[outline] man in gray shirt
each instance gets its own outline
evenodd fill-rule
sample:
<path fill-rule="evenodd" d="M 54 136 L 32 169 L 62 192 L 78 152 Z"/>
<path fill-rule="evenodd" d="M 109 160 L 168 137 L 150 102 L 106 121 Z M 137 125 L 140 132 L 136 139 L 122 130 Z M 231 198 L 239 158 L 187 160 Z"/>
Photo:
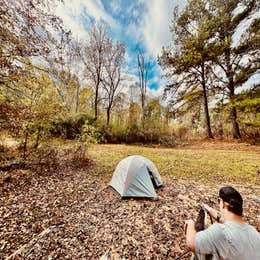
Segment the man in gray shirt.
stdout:
<path fill-rule="evenodd" d="M 221 259 L 226 260 L 260 260 L 260 235 L 255 228 L 244 222 L 242 217 L 243 209 L 243 199 L 239 192 L 232 187 L 228 186 L 220 189 L 219 194 L 219 204 L 220 212 L 215 210 L 207 205 L 204 205 L 204 209 L 208 212 L 208 214 L 219 222 L 212 225 L 207 229 L 196 233 L 194 223 L 191 219 L 186 222 L 186 242 L 188 247 L 191 251 L 195 252 L 199 259 L 203 259 L 206 254 L 211 254 L 213 260 Z"/>

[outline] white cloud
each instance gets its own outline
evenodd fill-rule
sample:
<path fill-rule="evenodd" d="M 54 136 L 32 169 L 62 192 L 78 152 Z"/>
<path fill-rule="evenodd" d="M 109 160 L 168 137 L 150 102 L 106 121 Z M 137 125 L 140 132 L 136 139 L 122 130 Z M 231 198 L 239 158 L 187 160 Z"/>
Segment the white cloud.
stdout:
<path fill-rule="evenodd" d="M 233 42 L 232 43 L 232 47 L 234 47 L 238 45 L 243 38 L 244 37 L 242 37 L 245 32 L 250 26 L 255 19 L 259 19 L 260 17 L 260 12 L 258 9 L 258 11 L 252 14 L 246 19 L 241 22 L 238 26 L 233 36 L 232 37 Z"/>
<path fill-rule="evenodd" d="M 143 25 L 141 29 L 144 36 L 145 45 L 148 51 L 155 57 L 160 53 L 163 46 L 168 46 L 172 40 L 172 36 L 170 30 L 170 25 L 172 18 L 174 6 L 179 5 L 181 9 L 186 3 L 186 1 L 178 0 L 173 1 L 169 0 L 152 0 L 146 2 L 147 12 L 144 18 Z"/>
<path fill-rule="evenodd" d="M 158 83 L 160 80 L 159 76 L 155 76 L 151 79 L 150 83 Z"/>
<path fill-rule="evenodd" d="M 137 44 L 141 42 L 147 51 L 154 59 L 160 53 L 163 46 L 167 46 L 171 43 L 172 37 L 169 26 L 171 22 L 174 7 L 178 4 L 180 5 L 180 9 L 186 4 L 186 0 L 152 0 L 148 1 L 142 0 L 137 0 L 126 8 L 123 0 L 111 0 L 109 3 L 113 14 L 117 13 L 124 8 L 126 10 L 122 13 L 127 17 L 130 16 L 132 18 L 127 28 L 120 29 L 120 25 L 105 8 L 101 0 L 64 0 L 64 3 L 59 3 L 53 10 L 54 13 L 62 18 L 66 27 L 71 30 L 74 37 L 81 39 L 86 39 L 89 25 L 90 25 L 92 19 L 99 21 L 101 20 L 107 23 L 111 28 L 113 32 L 118 32 L 123 29 L 124 30 L 124 34 L 130 36 Z M 138 80 L 134 74 L 136 73 L 135 69 L 129 66 L 127 69 L 128 79 L 124 82 L 126 88 L 133 84 Z M 134 64 L 136 57 L 133 53 L 127 55 L 127 64 Z M 158 76 L 154 76 L 150 83 L 156 83 L 160 86 L 163 86 L 163 81 Z M 156 96 L 162 93 L 161 87 L 152 91 Z M 161 75 L 159 71 L 153 75 Z M 155 65 L 155 70 L 159 70 L 158 69 Z"/>
<path fill-rule="evenodd" d="M 139 42 L 141 40 L 142 36 L 142 31 L 140 29 L 139 25 L 138 25 L 135 23 L 130 23 L 127 27 L 126 31 L 125 31 L 127 35 L 131 37 L 131 38 L 137 42 Z"/>
<path fill-rule="evenodd" d="M 112 10 L 113 13 L 116 14 L 120 11 L 121 7 L 121 0 L 110 0 L 110 6 Z"/>
<path fill-rule="evenodd" d="M 53 13 L 62 18 L 65 26 L 72 31 L 73 36 L 81 39 L 85 38 L 87 34 L 86 27 L 90 22 L 92 17 L 96 21 L 103 21 L 110 25 L 113 28 L 117 28 L 117 23 L 105 10 L 101 0 L 64 0 L 64 3 L 57 4 L 54 8 Z"/>
<path fill-rule="evenodd" d="M 122 86 L 123 84 L 124 88 L 128 89 L 131 86 L 136 84 L 137 81 L 138 83 L 138 76 L 137 76 L 134 74 L 130 73 L 126 71 L 126 72 L 122 74 Z"/>
<path fill-rule="evenodd" d="M 82 23 L 80 20 L 82 11 L 83 9 L 83 1 L 77 1 L 77 3 L 72 3 L 75 1 L 65 1 L 64 3 L 60 3 L 53 7 L 52 12 L 56 15 L 62 19 L 65 26 L 67 28 L 71 31 L 74 37 L 83 38 L 85 38 L 86 34 L 86 32 Z M 87 17 L 84 18 L 87 19 Z"/>
<path fill-rule="evenodd" d="M 153 98 L 157 97 L 161 97 L 163 94 L 164 90 L 164 86 L 160 86 L 160 87 L 155 90 L 156 89 L 148 89 L 148 95 L 151 97 L 155 97 Z"/>
<path fill-rule="evenodd" d="M 236 94 L 238 94 L 242 92 L 243 91 L 250 90 L 253 86 L 258 85 L 260 84 L 260 71 L 257 71 L 259 72 L 255 74 L 250 77 L 242 86 L 237 88 L 235 91 Z"/>
<path fill-rule="evenodd" d="M 84 1 L 86 7 L 89 15 L 90 15 L 95 18 L 96 21 L 98 21 L 102 20 L 109 24 L 112 28 L 114 28 L 118 26 L 116 21 L 108 14 L 104 8 L 103 4 L 102 4 L 101 0 L 86 0 L 88 1 Z"/>

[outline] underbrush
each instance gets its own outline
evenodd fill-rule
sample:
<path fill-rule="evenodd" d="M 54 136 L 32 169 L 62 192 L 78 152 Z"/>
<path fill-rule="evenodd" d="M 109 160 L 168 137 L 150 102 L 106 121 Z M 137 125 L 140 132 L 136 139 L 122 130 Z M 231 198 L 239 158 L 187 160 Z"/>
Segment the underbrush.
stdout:
<path fill-rule="evenodd" d="M 17 149 L 10 147 L 1 146 L 0 159 L 0 171 L 9 171 L 17 169 L 30 169 L 34 171 L 40 172 L 45 171 L 49 169 L 61 170 L 65 168 L 81 168 L 87 166 L 92 162 L 88 154 L 88 147 L 85 143 L 77 142 L 70 142 L 69 145 L 61 142 L 47 142 L 42 144 L 36 149 L 32 147 L 28 147 L 25 155 L 18 147 Z"/>

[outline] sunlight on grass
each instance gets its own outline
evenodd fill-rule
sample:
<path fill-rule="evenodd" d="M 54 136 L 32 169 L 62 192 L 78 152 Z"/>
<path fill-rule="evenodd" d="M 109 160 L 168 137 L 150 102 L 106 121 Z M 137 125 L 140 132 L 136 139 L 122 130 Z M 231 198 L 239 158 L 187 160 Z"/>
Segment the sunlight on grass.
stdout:
<path fill-rule="evenodd" d="M 15 139 L 10 136 L 9 136 L 7 132 L 1 132 L 0 135 L 0 145 L 1 145 L 7 148 L 16 148 L 19 144 L 19 142 Z"/>
<path fill-rule="evenodd" d="M 258 185 L 260 184 L 260 178 L 259 174 L 260 164 L 260 153 L 257 152 L 221 150 L 199 150 L 154 148 L 150 148 L 138 146 L 116 145 L 98 145 L 90 147 L 89 152 L 97 164 L 107 169 L 107 173 L 112 175 L 116 165 L 119 161 L 127 156 L 136 154 L 145 156 L 153 161 L 162 175 L 168 175 L 181 180 L 186 180 L 199 182 L 224 183 L 232 183 Z"/>

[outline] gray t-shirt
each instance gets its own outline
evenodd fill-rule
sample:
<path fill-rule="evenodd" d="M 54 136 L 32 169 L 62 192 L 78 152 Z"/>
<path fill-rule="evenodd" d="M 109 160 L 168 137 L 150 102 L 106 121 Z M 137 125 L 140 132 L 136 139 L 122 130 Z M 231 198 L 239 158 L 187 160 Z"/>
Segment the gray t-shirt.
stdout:
<path fill-rule="evenodd" d="M 260 235 L 255 228 L 248 224 L 239 224 L 231 221 L 227 221 L 223 224 L 216 223 L 212 225 L 207 229 L 203 231 L 198 232 L 195 237 L 195 251 L 198 256 L 208 254 L 213 254 L 213 260 L 223 259 L 224 260 L 260 260 Z"/>

